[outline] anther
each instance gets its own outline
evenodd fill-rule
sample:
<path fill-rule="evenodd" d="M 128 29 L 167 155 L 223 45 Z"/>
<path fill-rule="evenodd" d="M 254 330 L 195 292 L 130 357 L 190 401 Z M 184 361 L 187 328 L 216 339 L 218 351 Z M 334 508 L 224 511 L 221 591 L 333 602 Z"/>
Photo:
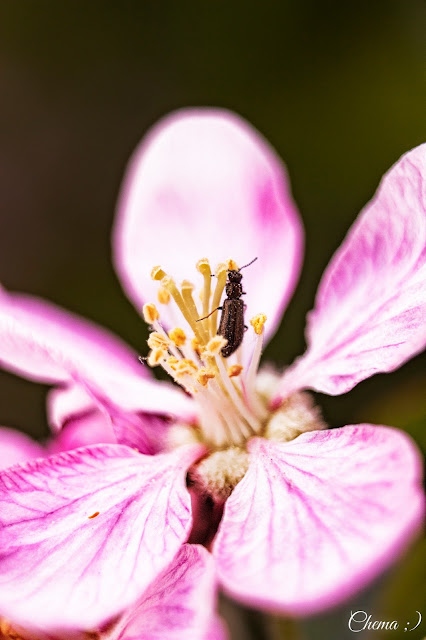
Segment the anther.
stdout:
<path fill-rule="evenodd" d="M 169 291 L 163 287 L 160 287 L 157 294 L 158 300 L 161 304 L 167 305 L 170 301 L 171 297 Z"/>
<path fill-rule="evenodd" d="M 167 363 L 172 370 L 176 372 L 177 366 L 179 364 L 179 360 L 176 357 L 172 356 L 167 359 Z"/>
<path fill-rule="evenodd" d="M 228 271 L 234 270 L 239 271 L 238 265 L 237 264 L 233 259 L 229 259 L 227 262 L 227 267 Z"/>
<path fill-rule="evenodd" d="M 263 328 L 265 323 L 268 317 L 264 314 L 260 313 L 253 317 L 250 321 L 251 325 L 253 326 L 254 330 L 257 335 L 261 335 L 263 332 Z"/>
<path fill-rule="evenodd" d="M 147 341 L 148 345 L 151 349 L 156 349 L 161 348 L 167 351 L 169 344 L 169 342 L 161 333 L 153 331 L 149 336 Z"/>
<path fill-rule="evenodd" d="M 158 311 L 156 307 L 153 303 L 148 303 L 143 306 L 142 312 L 143 310 L 143 316 L 145 321 L 148 325 L 152 325 L 155 321 L 159 319 L 160 316 Z"/>
<path fill-rule="evenodd" d="M 202 302 L 203 308 L 203 316 L 207 316 L 209 312 L 209 307 L 211 292 L 211 270 L 210 265 L 208 259 L 204 258 L 204 259 L 199 260 L 196 266 L 197 270 L 203 275 L 204 281 L 204 286 L 200 296 Z M 209 323 L 206 323 L 205 326 L 208 327 Z"/>
<path fill-rule="evenodd" d="M 166 272 L 159 266 L 154 266 L 151 272 L 151 278 L 154 280 L 161 280 L 166 276 Z"/>
<path fill-rule="evenodd" d="M 216 335 L 207 343 L 206 348 L 202 355 L 203 357 L 207 356 L 215 356 L 220 354 L 222 348 L 227 345 L 227 340 L 220 335 Z"/>
<path fill-rule="evenodd" d="M 186 341 L 186 337 L 185 333 L 182 328 L 177 327 L 169 331 L 168 335 L 170 339 L 177 347 L 180 347 L 184 345 Z"/>
<path fill-rule="evenodd" d="M 234 364 L 229 367 L 228 368 L 227 372 L 229 377 L 236 377 L 240 375 L 243 369 L 243 366 L 238 364 Z"/>
<path fill-rule="evenodd" d="M 176 374 L 177 377 L 188 374 L 193 375 L 198 371 L 198 367 L 192 360 L 188 359 L 183 359 L 177 363 Z"/>
<path fill-rule="evenodd" d="M 196 377 L 197 381 L 203 386 L 207 386 L 208 382 L 210 379 L 214 379 L 216 375 L 214 371 L 209 369 L 204 368 L 200 368 Z"/>
<path fill-rule="evenodd" d="M 155 349 L 154 349 L 149 353 L 147 361 L 150 367 L 151 366 L 152 367 L 159 366 L 166 355 L 166 351 L 164 349 L 159 348 Z"/>

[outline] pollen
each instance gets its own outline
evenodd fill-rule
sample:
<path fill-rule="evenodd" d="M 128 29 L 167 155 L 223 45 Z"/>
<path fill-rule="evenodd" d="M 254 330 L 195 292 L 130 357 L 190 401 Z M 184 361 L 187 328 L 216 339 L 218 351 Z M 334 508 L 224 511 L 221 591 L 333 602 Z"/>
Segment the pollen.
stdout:
<path fill-rule="evenodd" d="M 194 351 L 199 355 L 201 355 L 205 349 L 199 342 L 196 337 L 191 340 L 191 345 Z"/>
<path fill-rule="evenodd" d="M 182 346 L 184 345 L 186 341 L 186 337 L 185 333 L 182 328 L 177 327 L 173 329 L 168 333 L 168 334 L 171 341 L 178 347 Z"/>
<path fill-rule="evenodd" d="M 148 303 L 143 306 L 143 316 L 145 321 L 148 325 L 152 325 L 155 321 L 159 319 L 159 313 L 156 307 L 153 303 Z"/>
<path fill-rule="evenodd" d="M 229 377 L 236 377 L 240 375 L 243 369 L 243 366 L 238 364 L 234 364 L 229 367 L 228 368 L 227 372 Z"/>
<path fill-rule="evenodd" d="M 172 370 L 176 372 L 177 366 L 179 363 L 179 359 L 175 357 L 172 356 L 167 359 L 167 363 Z"/>
<path fill-rule="evenodd" d="M 169 343 L 166 337 L 159 332 L 153 331 L 149 336 L 147 341 L 148 345 L 151 349 L 156 349 L 160 348 L 166 350 L 167 350 Z"/>
<path fill-rule="evenodd" d="M 243 447 L 248 439 L 262 432 L 265 422 L 263 402 L 253 397 L 257 392 L 253 384 L 262 347 L 263 335 L 257 335 L 254 353 L 258 355 L 252 360 L 243 380 L 241 374 L 243 370 L 238 354 L 232 354 L 228 360 L 221 355 L 228 341 L 217 332 L 219 310 L 225 291 L 229 270 L 238 270 L 237 262 L 230 260 L 219 263 L 214 272 L 208 259 L 203 257 L 196 265 L 198 281 L 183 280 L 180 284 L 159 265 L 152 269 L 151 276 L 158 284 L 158 299 L 160 304 L 170 304 L 169 314 L 161 320 L 156 304 L 146 304 L 143 309 L 144 318 L 151 328 L 148 344 L 150 351 L 146 362 L 152 367 L 161 366 L 171 378 L 196 400 L 198 407 L 197 422 L 189 424 L 189 428 L 197 431 L 197 438 L 216 451 L 231 447 Z M 172 326 L 163 325 L 170 317 L 175 319 Z M 235 479 L 230 482 L 223 480 L 227 487 L 235 484 Z M 260 314 L 259 327 L 267 319 Z M 220 489 L 219 494 L 226 493 L 229 489 Z M 200 302 L 197 294 L 201 287 Z"/>
<path fill-rule="evenodd" d="M 208 275 L 210 278 L 211 272 L 211 270 L 209 262 L 207 258 L 203 258 L 198 261 L 196 265 L 197 270 L 203 275 Z"/>
<path fill-rule="evenodd" d="M 160 287 L 158 291 L 157 297 L 160 304 L 166 305 L 169 304 L 171 297 L 169 292 L 166 288 L 162 287 Z"/>
<path fill-rule="evenodd" d="M 194 375 L 198 370 L 197 365 L 190 359 L 185 358 L 179 361 L 176 368 L 176 376 L 180 376 L 188 374 L 189 375 Z"/>
<path fill-rule="evenodd" d="M 216 374 L 212 369 L 207 369 L 203 367 L 201 368 L 200 368 L 196 377 L 196 379 L 203 387 L 207 386 L 209 380 L 215 378 Z"/>
<path fill-rule="evenodd" d="M 160 348 L 156 348 L 151 351 L 148 356 L 147 360 L 148 364 L 152 367 L 159 366 L 166 355 L 166 351 L 164 349 Z"/>
<path fill-rule="evenodd" d="M 92 515 L 88 517 L 88 519 L 92 519 L 97 517 L 100 513 L 101 512 L 96 511 L 98 512 L 93 513 Z"/>
<path fill-rule="evenodd" d="M 159 266 L 154 266 L 151 272 L 151 278 L 154 280 L 162 280 L 166 275 L 166 274 L 163 269 Z"/>
<path fill-rule="evenodd" d="M 220 335 L 216 335 L 210 340 L 206 346 L 205 353 L 202 355 L 207 356 L 212 356 L 219 355 L 223 347 L 227 345 L 227 340 Z"/>
<path fill-rule="evenodd" d="M 230 270 L 239 270 L 238 267 L 237 263 L 232 259 L 229 259 L 227 262 L 227 269 Z"/>
<path fill-rule="evenodd" d="M 253 326 L 254 330 L 257 335 L 261 335 L 263 332 L 263 328 L 265 323 L 267 319 L 266 315 L 262 313 L 259 313 L 250 320 L 251 325 Z"/>

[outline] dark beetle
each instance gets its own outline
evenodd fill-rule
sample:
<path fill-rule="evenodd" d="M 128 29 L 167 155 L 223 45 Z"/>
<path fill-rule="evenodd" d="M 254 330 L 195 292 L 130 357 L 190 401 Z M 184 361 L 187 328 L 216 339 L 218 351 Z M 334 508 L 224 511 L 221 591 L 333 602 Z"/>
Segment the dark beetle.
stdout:
<path fill-rule="evenodd" d="M 244 320 L 244 312 L 245 306 L 241 296 L 244 295 L 241 282 L 242 278 L 241 270 L 256 261 L 257 257 L 249 263 L 245 265 L 238 270 L 229 270 L 225 290 L 227 296 L 224 300 L 222 306 L 212 311 L 209 315 L 218 310 L 222 310 L 219 326 L 217 333 L 222 336 L 227 340 L 227 344 L 221 349 L 221 355 L 226 358 L 236 351 L 243 339 L 245 329 Z M 205 316 L 202 320 L 210 316 Z"/>

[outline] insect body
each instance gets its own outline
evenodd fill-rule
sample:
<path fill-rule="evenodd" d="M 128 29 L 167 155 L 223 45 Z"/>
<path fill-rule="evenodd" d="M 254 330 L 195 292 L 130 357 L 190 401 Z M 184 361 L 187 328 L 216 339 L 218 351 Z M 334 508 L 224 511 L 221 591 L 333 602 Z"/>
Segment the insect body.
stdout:
<path fill-rule="evenodd" d="M 244 334 L 246 328 L 244 324 L 244 314 L 245 306 L 241 297 L 244 293 L 241 282 L 242 278 L 241 270 L 256 261 L 257 257 L 249 263 L 245 265 L 238 270 L 229 270 L 225 290 L 227 296 L 223 302 L 223 305 L 212 311 L 209 315 L 218 310 L 222 310 L 221 317 L 217 334 L 222 335 L 227 340 L 227 344 L 221 349 L 221 355 L 226 358 L 236 351 L 242 342 Z M 200 318 L 199 321 L 209 317 Z"/>
<path fill-rule="evenodd" d="M 218 334 L 223 336 L 228 342 L 222 349 L 221 353 L 223 357 L 229 357 L 240 345 L 243 339 L 244 331 L 244 303 L 241 299 L 243 293 L 241 281 L 243 276 L 238 270 L 231 270 L 228 274 L 228 279 L 225 290 L 227 297 L 224 301 L 222 307 L 222 312 L 218 330 Z"/>

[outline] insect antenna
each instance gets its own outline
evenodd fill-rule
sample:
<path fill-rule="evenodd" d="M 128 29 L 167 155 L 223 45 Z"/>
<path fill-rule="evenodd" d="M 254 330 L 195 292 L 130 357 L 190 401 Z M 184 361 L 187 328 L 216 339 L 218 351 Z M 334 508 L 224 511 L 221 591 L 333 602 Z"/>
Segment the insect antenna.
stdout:
<path fill-rule="evenodd" d="M 212 311 L 207 315 L 202 318 L 197 319 L 196 322 L 198 322 L 208 318 L 209 317 L 214 313 L 217 311 L 222 309 L 222 307 L 218 307 Z"/>
<path fill-rule="evenodd" d="M 240 271 L 245 268 L 249 266 L 255 262 L 258 258 L 259 257 L 255 257 L 252 261 L 247 264 L 242 266 L 239 270 Z"/>

